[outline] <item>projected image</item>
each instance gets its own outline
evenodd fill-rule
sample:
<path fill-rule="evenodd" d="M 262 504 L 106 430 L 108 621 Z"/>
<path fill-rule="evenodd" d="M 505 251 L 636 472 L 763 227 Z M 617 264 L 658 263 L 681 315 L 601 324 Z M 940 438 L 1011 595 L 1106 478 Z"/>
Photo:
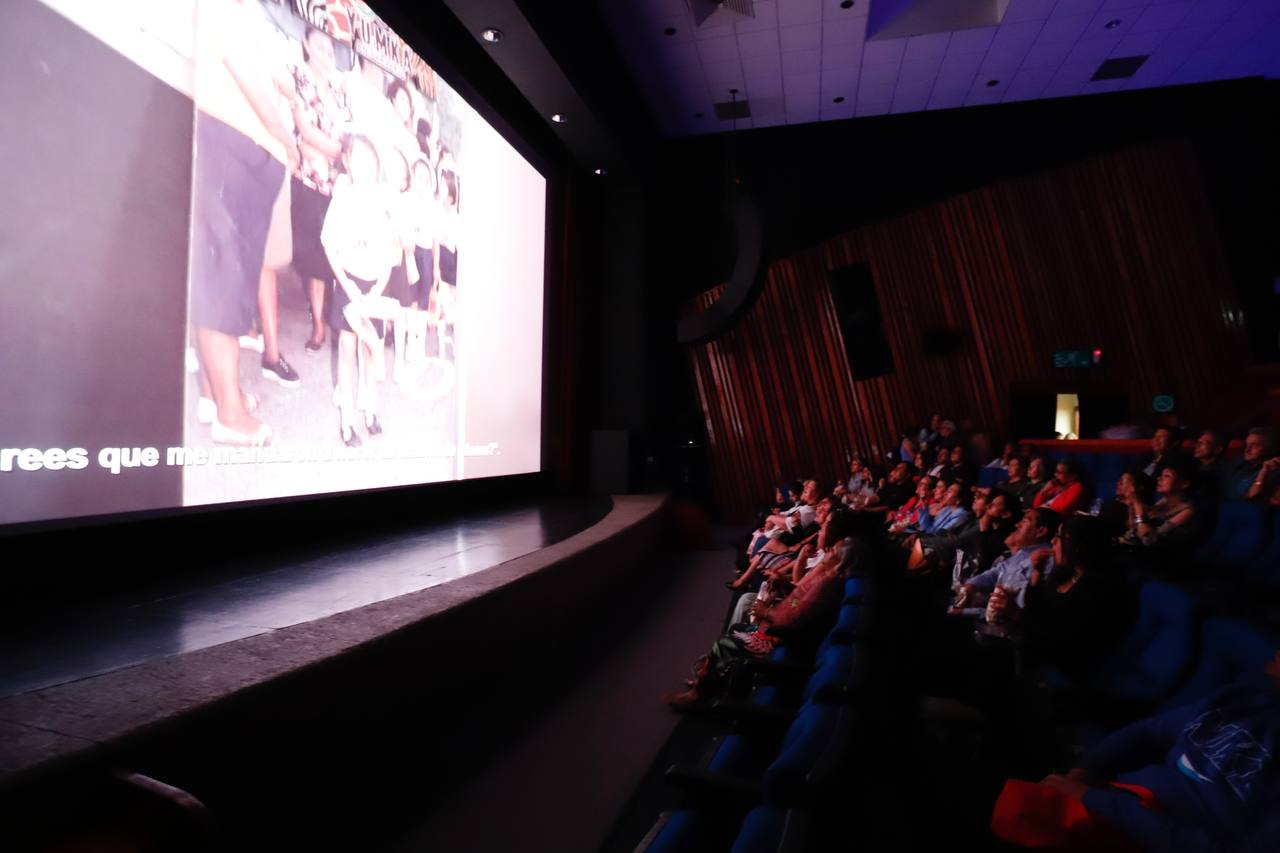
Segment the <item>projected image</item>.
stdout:
<path fill-rule="evenodd" d="M 146 349 L 145 370 L 113 371 L 112 426 L 79 409 L 69 391 L 50 411 L 0 420 L 0 452 L 15 451 L 0 472 L 0 523 L 175 506 L 202 505 L 538 471 L 540 464 L 541 337 L 545 180 L 365 4 L 351 0 L 180 0 L 111 6 L 80 0 L 14 0 L 14 19 L 45 52 L 29 47 L 6 76 L 57 88 L 35 127 L 82 115 L 114 158 L 85 186 L 103 196 L 97 227 L 135 240 L 127 262 L 89 264 L 90 272 L 70 286 L 85 306 L 139 294 L 149 307 L 111 314 L 114 353 Z M 91 496 L 60 483 L 45 496 L 22 487 L 53 485 L 53 468 L 16 465 L 25 450 L 59 450 L 95 481 Z M 16 214 L 47 222 L 69 218 L 37 194 L 38 176 Z M 69 172 L 55 151 L 31 150 L 12 172 Z M 104 379 L 64 377 L 65 387 L 97 390 Z M 103 372 L 104 364 L 76 362 L 70 373 Z M 103 256 L 125 255 L 124 243 L 103 241 Z M 49 398 L 33 384 L 15 399 Z M 116 81 L 87 90 L 85 77 Z"/>

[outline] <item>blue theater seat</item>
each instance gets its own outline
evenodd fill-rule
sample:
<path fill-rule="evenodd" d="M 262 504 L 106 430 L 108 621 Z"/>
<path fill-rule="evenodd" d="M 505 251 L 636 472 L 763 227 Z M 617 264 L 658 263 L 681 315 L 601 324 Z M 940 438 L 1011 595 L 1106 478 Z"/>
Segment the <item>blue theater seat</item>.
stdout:
<path fill-rule="evenodd" d="M 1172 693 L 1194 662 L 1193 656 L 1198 642 L 1195 605 L 1189 595 L 1179 588 L 1160 582 L 1146 582 L 1139 592 L 1139 613 L 1132 629 L 1107 659 L 1094 681 L 1093 688 L 1104 696 L 1151 703 L 1158 702 Z"/>
<path fill-rule="evenodd" d="M 635 853 L 706 853 L 710 851 L 726 849 L 729 840 L 732 836 L 732 828 L 726 831 L 720 816 L 687 809 L 675 811 L 662 812 L 653 826 L 635 849 Z"/>
<path fill-rule="evenodd" d="M 1269 587 L 1280 587 L 1280 525 L 1276 524 L 1273 516 L 1271 534 L 1267 545 L 1249 564 L 1246 568 L 1246 576 L 1249 581 Z"/>
<path fill-rule="evenodd" d="M 809 819 L 807 812 L 797 809 L 786 809 L 770 806 L 761 806 L 751 811 L 743 822 L 741 829 L 731 849 L 731 853 L 786 853 L 806 850 Z"/>
<path fill-rule="evenodd" d="M 1205 621 L 1202 627 L 1197 664 L 1193 673 L 1174 695 L 1161 704 L 1167 709 L 1204 699 L 1225 686 L 1242 682 L 1265 686 L 1268 680 L 1263 670 L 1280 646 L 1280 638 L 1244 622 L 1232 619 L 1212 618 Z"/>
<path fill-rule="evenodd" d="M 1207 542 L 1196 551 L 1195 560 L 1206 567 L 1222 570 L 1235 571 L 1244 569 L 1261 553 L 1269 538 L 1271 523 L 1269 508 L 1265 505 L 1239 501 L 1227 501 L 1220 506 L 1214 531 Z"/>

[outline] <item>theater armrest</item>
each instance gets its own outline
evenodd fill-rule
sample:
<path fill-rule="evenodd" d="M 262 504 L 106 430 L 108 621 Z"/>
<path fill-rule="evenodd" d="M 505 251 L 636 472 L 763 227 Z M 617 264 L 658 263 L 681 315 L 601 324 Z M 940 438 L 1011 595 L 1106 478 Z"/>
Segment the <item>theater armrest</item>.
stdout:
<path fill-rule="evenodd" d="M 714 703 L 707 712 L 709 716 L 721 722 L 732 723 L 741 727 L 778 731 L 786 728 L 795 718 L 795 708 L 780 708 L 733 700 L 721 700 Z"/>
<path fill-rule="evenodd" d="M 814 673 L 815 667 L 811 664 L 803 664 L 783 661 L 765 660 L 749 660 L 742 663 L 742 670 L 748 674 L 757 675 L 768 681 L 793 683 L 805 681 Z"/>
<path fill-rule="evenodd" d="M 672 765 L 667 770 L 664 777 L 667 783 L 679 787 L 702 803 L 714 802 L 733 806 L 749 806 L 760 802 L 763 797 L 763 784 L 758 780 L 744 779 L 682 765 Z"/>

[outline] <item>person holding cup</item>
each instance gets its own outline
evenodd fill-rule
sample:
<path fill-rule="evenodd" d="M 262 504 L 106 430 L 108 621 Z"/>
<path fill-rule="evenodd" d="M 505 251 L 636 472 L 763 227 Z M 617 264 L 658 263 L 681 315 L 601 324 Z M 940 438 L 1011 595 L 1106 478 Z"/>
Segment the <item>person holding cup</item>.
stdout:
<path fill-rule="evenodd" d="M 1026 603 L 1026 591 L 1033 571 L 1038 571 L 1042 576 L 1053 571 L 1054 565 L 1050 542 L 1061 524 L 1061 517 L 1052 510 L 1041 507 L 1027 510 L 1005 541 L 1010 553 L 997 559 L 990 569 L 973 577 L 961 587 L 951 612 L 958 613 L 968 607 L 982 594 L 988 597 L 984 618 L 989 622 L 1011 621 L 1017 618 Z"/>

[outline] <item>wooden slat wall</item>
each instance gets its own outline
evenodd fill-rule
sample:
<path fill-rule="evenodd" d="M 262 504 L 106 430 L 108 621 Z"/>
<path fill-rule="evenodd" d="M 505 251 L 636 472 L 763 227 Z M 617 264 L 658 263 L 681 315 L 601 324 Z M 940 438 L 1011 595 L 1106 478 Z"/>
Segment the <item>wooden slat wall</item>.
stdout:
<path fill-rule="evenodd" d="M 716 500 L 726 517 L 745 518 L 778 480 L 812 472 L 830 485 L 843 469 L 845 448 L 879 455 L 895 444 L 898 431 L 938 410 L 1003 436 L 1010 385 L 1063 383 L 1051 364 L 1054 349 L 1101 345 L 1108 369 L 1128 386 L 1133 413 L 1147 411 L 1153 393 L 1175 392 L 1184 421 L 1217 422 L 1211 409 L 1218 390 L 1247 359 L 1243 329 L 1222 319 L 1238 305 L 1190 144 L 1174 140 L 1109 153 L 1046 173 L 991 185 L 884 223 L 865 227 L 772 265 L 762 295 L 731 333 L 688 350 L 697 392 L 706 419 Z M 852 382 L 827 284 L 828 270 L 859 262 L 870 263 L 896 368 L 889 376 Z M 927 359 L 922 350 L 921 331 L 938 325 L 962 329 L 966 342 L 954 356 Z M 716 288 L 698 301 L 705 308 L 719 294 Z"/>

